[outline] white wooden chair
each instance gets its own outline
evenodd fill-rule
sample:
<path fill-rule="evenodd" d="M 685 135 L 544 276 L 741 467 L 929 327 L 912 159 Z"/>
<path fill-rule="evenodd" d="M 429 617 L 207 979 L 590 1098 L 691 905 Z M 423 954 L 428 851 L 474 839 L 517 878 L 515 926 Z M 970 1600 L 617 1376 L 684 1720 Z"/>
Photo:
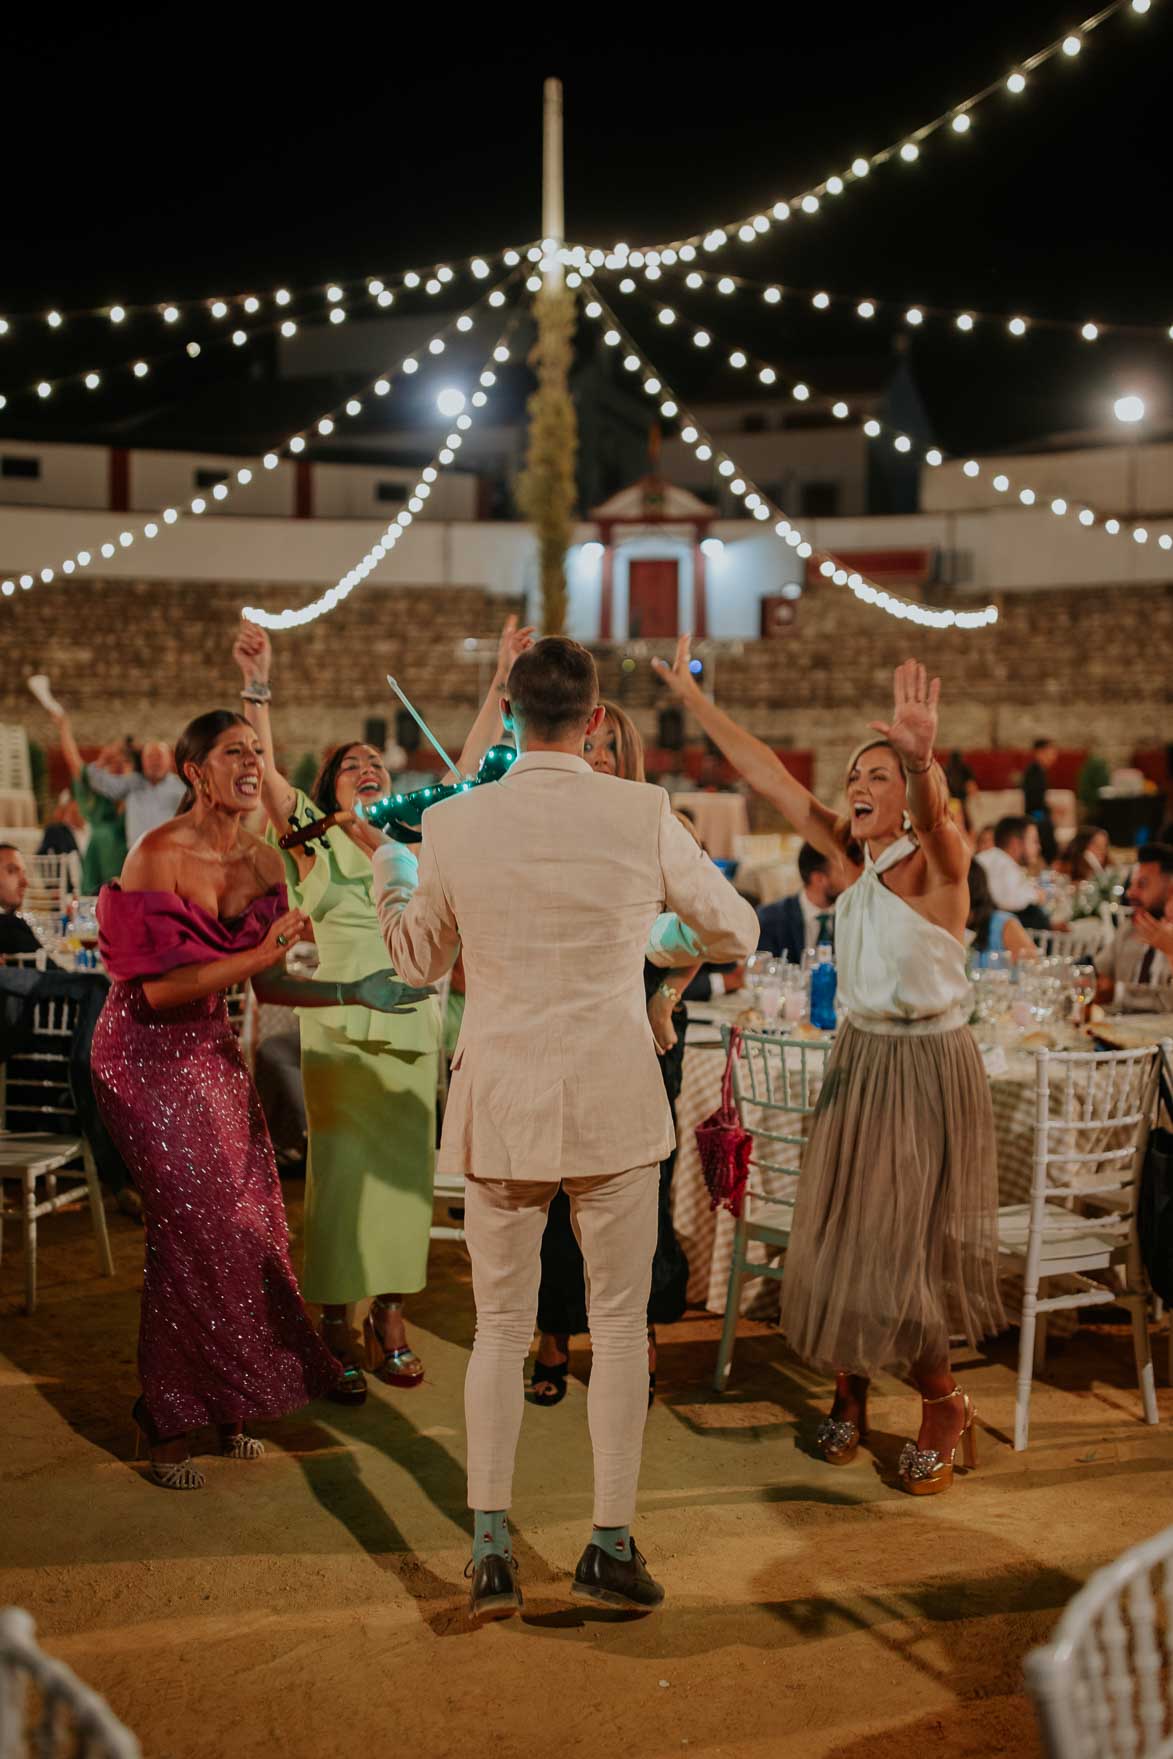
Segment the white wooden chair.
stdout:
<path fill-rule="evenodd" d="M 25 1610 L 12 1606 L 0 1610 L 0 1759 L 66 1759 L 67 1755 L 85 1754 L 85 1759 L 142 1759 L 138 1740 L 115 1716 L 105 1701 L 62 1663 L 46 1655 L 36 1644 L 34 1621 Z"/>
<path fill-rule="evenodd" d="M 733 1094 L 743 1126 L 755 1139 L 742 1215 L 736 1221 L 724 1322 L 714 1381 L 716 1392 L 728 1390 L 743 1284 L 748 1276 L 782 1279 L 785 1265 L 750 1258 L 750 1249 L 755 1243 L 776 1253 L 787 1246 L 792 1228 L 797 1182 L 809 1118 L 815 1107 L 832 1047 L 830 1040 L 807 1040 L 746 1031 L 742 1036 L 743 1055 L 734 1062 Z M 729 1027 L 722 1027 L 722 1043 L 728 1052 Z"/>
<path fill-rule="evenodd" d="M 90 1146 L 78 1127 L 70 1087 L 68 1063 L 77 1005 L 63 997 L 37 1002 L 34 1012 L 34 1043 L 8 1065 L 0 1065 L 0 1249 L 2 1253 L 4 1220 L 20 1218 L 25 1262 L 25 1312 L 34 1312 L 37 1296 L 37 1233 L 40 1220 L 88 1197 L 101 1273 L 115 1275 L 100 1184 Z M 66 1134 L 8 1129 L 7 1120 L 11 1111 L 64 1121 L 72 1126 Z M 81 1182 L 71 1172 L 65 1189 L 58 1189 L 58 1172 L 80 1157 L 84 1171 Z M 19 1183 L 20 1203 L 8 1203 L 4 1190 Z M 38 1183 L 44 1181 L 45 1196 L 38 1201 Z"/>
<path fill-rule="evenodd" d="M 1136 1363 L 1146 1423 L 1158 1422 L 1148 1325 L 1148 1290 L 1137 1241 L 1135 1215 L 1138 1184 L 1156 1099 L 1160 1047 L 1124 1051 L 1036 1053 L 1034 1164 L 1030 1202 L 998 1209 L 998 1250 L 1020 1268 L 1023 1286 L 1015 1423 L 1015 1450 L 1027 1448 L 1032 1375 L 1043 1367 L 1048 1313 L 1094 1305 L 1123 1305 L 1131 1310 Z M 1075 1281 L 1076 1290 L 1039 1294 L 1040 1286 L 1058 1278 Z"/>
<path fill-rule="evenodd" d="M 1024 1662 L 1026 1683 L 1035 1707 L 1046 1759 L 1169 1759 L 1173 1749 L 1173 1526 L 1133 1547 L 1093 1575 L 1068 1604 L 1049 1644 L 1027 1653 Z"/>
<path fill-rule="evenodd" d="M 1044 957 L 1053 957 L 1070 958 L 1075 956 L 1077 949 L 1077 938 L 1073 932 L 1067 931 L 1028 929 L 1028 935 Z"/>
<path fill-rule="evenodd" d="M 29 882 L 24 904 L 24 909 L 39 915 L 60 915 L 77 894 L 80 886 L 80 859 L 76 852 L 68 854 L 38 854 L 25 859 Z"/>

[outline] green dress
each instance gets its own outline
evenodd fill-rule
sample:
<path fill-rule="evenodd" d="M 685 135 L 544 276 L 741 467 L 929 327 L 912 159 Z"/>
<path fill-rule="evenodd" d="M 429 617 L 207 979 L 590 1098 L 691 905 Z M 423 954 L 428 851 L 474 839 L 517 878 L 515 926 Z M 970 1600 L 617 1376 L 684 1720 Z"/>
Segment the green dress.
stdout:
<path fill-rule="evenodd" d="M 432 999 L 405 1016 L 391 1016 L 352 1005 L 300 1011 L 301 1059 L 309 1138 L 304 1229 L 305 1259 L 301 1287 L 307 1301 L 346 1305 L 378 1293 L 413 1293 L 425 1285 L 432 1212 L 440 1019 L 438 1004 Z M 284 856 L 290 899 L 311 917 L 320 957 L 320 980 L 352 980 L 390 965 L 375 911 L 371 861 L 341 829 L 330 830 L 326 849 L 319 841 L 307 846 L 315 864 L 302 880 L 290 855 Z M 298 790 L 296 812 L 300 822 L 323 814 Z"/>
<path fill-rule="evenodd" d="M 124 817 L 117 803 L 95 792 L 83 776 L 72 782 L 72 793 L 90 828 L 90 837 L 82 860 L 80 882 L 83 896 L 96 896 L 103 885 L 119 878 L 127 853 Z"/>

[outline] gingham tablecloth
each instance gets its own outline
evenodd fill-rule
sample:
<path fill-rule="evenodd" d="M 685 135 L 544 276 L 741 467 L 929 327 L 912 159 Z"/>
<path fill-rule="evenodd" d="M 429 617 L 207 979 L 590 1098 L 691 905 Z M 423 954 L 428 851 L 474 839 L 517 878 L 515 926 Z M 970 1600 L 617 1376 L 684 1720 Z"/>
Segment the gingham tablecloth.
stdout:
<path fill-rule="evenodd" d="M 681 1094 L 677 1102 L 678 1152 L 673 1185 L 673 1221 L 690 1266 L 688 1302 L 718 1314 L 725 1310 L 735 1222 L 725 1209 L 713 1213 L 701 1170 L 695 1135 L 696 1125 L 718 1108 L 725 1056 L 719 1045 L 695 1044 L 686 1047 Z M 1033 1057 L 1020 1053 L 1008 1056 L 1006 1073 L 991 1078 L 990 1086 L 995 1125 L 999 1194 L 1002 1205 L 1029 1201 L 1033 1162 L 1035 1099 Z M 780 1284 L 776 1278 L 748 1278 L 743 1287 L 741 1313 L 754 1319 L 775 1320 L 778 1315 Z M 768 1250 L 764 1243 L 751 1243 L 751 1256 L 763 1262 Z"/>

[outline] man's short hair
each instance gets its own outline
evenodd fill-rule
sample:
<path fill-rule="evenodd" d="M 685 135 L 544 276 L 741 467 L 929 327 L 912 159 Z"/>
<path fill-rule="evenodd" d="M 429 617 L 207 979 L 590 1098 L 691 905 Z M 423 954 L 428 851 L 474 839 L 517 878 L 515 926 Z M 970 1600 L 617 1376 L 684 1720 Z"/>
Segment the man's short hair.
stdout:
<path fill-rule="evenodd" d="M 1054 740 L 1049 737 L 1045 736 L 1036 738 L 1033 742 L 1033 750 L 1037 752 L 1050 747 L 1054 746 Z"/>
<path fill-rule="evenodd" d="M 0 842 L 0 855 L 9 852 L 24 854 L 18 846 L 6 841 Z"/>
<path fill-rule="evenodd" d="M 587 721 L 599 701 L 599 681 L 594 658 L 581 644 L 562 636 L 543 637 L 514 662 L 504 692 L 527 730 L 541 739 L 555 739 L 566 734 Z"/>
<path fill-rule="evenodd" d="M 827 857 L 809 843 L 804 842 L 800 849 L 797 862 L 800 881 L 804 887 L 808 886 L 815 874 L 829 871 L 829 862 Z"/>
<path fill-rule="evenodd" d="M 1156 864 L 1163 876 L 1173 876 L 1173 845 L 1159 842 L 1153 842 L 1142 845 L 1138 850 L 1136 859 L 1138 864 Z"/>
<path fill-rule="evenodd" d="M 1005 850 L 1014 839 L 1025 836 L 1031 821 L 1026 816 L 1008 815 L 996 822 L 994 834 L 996 847 Z"/>

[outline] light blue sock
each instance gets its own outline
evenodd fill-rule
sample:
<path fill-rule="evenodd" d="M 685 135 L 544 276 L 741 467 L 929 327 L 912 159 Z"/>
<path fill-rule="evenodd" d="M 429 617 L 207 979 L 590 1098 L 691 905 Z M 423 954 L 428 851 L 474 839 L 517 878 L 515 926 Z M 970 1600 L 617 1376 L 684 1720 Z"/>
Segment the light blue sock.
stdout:
<path fill-rule="evenodd" d="M 507 1511 L 478 1511 L 474 1512 L 474 1529 L 472 1555 L 474 1565 L 482 1561 L 486 1556 L 494 1554 L 507 1558 L 511 1557 L 510 1536 Z"/>
<path fill-rule="evenodd" d="M 604 1527 L 594 1526 L 592 1530 L 592 1543 L 602 1549 L 609 1555 L 628 1561 L 632 1555 L 630 1530 L 628 1526 L 614 1527 Z"/>

